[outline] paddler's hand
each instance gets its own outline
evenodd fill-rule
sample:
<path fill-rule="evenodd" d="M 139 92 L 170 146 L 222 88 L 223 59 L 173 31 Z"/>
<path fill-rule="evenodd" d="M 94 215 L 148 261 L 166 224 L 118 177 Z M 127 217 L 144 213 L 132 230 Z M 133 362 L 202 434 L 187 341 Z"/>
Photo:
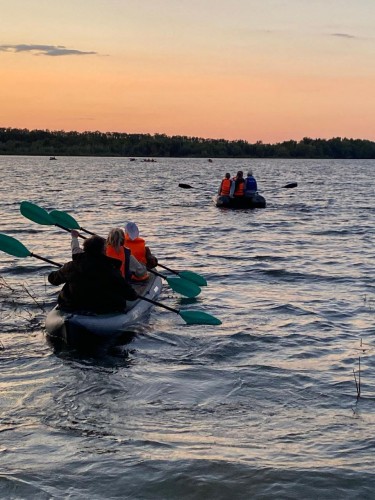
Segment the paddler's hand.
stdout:
<path fill-rule="evenodd" d="M 74 238 L 78 238 L 79 236 L 79 232 L 76 230 L 71 230 L 71 237 Z"/>

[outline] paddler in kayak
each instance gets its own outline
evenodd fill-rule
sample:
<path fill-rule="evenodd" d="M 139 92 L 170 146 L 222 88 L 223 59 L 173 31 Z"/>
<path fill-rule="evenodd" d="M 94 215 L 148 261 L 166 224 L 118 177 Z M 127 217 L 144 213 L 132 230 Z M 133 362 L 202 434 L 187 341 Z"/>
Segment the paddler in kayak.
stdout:
<path fill-rule="evenodd" d="M 106 256 L 117 259 L 121 261 L 121 273 L 126 280 L 141 281 L 146 281 L 149 277 L 146 266 L 135 257 L 130 249 L 124 247 L 125 241 L 125 232 L 120 228 L 113 228 L 109 233 L 106 242 Z"/>
<path fill-rule="evenodd" d="M 105 249 L 106 243 L 104 239 L 98 236 L 92 236 L 83 242 L 83 251 L 78 250 L 75 240 L 77 233 L 72 231 L 72 261 L 65 264 L 57 271 L 51 272 L 48 276 L 48 281 L 55 286 L 64 285 L 58 296 L 58 304 L 61 309 L 68 311 L 80 311 L 91 312 L 100 314 L 112 312 L 123 311 L 126 306 L 126 300 L 134 300 L 138 297 L 134 289 L 124 280 L 120 270 L 121 261 L 105 256 Z"/>
<path fill-rule="evenodd" d="M 143 264 L 147 267 L 152 268 L 156 267 L 158 262 L 156 257 L 152 254 L 150 248 L 146 244 L 145 240 L 139 236 L 139 229 L 137 225 L 133 222 L 128 222 L 125 227 L 125 247 L 130 249 L 132 254 L 139 262 Z"/>

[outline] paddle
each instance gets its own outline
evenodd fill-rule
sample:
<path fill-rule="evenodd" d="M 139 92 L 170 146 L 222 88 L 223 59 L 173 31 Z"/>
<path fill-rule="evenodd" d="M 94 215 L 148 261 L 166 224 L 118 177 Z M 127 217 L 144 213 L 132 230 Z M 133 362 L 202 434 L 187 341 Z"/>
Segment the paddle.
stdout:
<path fill-rule="evenodd" d="M 201 290 L 199 286 L 192 282 L 179 277 L 169 277 L 154 270 L 149 268 L 147 268 L 149 272 L 157 276 L 158 276 L 167 281 L 168 285 L 176 292 L 189 298 L 195 297 L 201 293 Z"/>
<path fill-rule="evenodd" d="M 188 324 L 199 324 L 214 325 L 218 325 L 222 324 L 221 320 L 203 311 L 181 310 L 172 308 L 161 303 L 145 297 L 139 297 L 146 301 L 158 306 L 162 307 L 172 312 L 179 314 L 184 320 Z"/>
<path fill-rule="evenodd" d="M 157 306 L 162 307 L 178 314 L 184 319 L 187 324 L 201 324 L 218 325 L 222 322 L 217 318 L 203 311 L 183 311 L 172 308 L 166 305 L 148 298 L 138 295 L 139 299 L 149 302 Z M 16 257 L 34 257 L 58 267 L 62 266 L 61 264 L 40 256 L 31 252 L 20 242 L 14 238 L 0 233 L 0 250 Z"/>
<path fill-rule="evenodd" d="M 44 209 L 35 204 L 26 201 L 22 201 L 20 205 L 20 210 L 21 214 L 30 220 L 37 223 L 41 225 L 53 225 L 58 227 L 69 232 L 71 230 L 62 225 Z M 82 238 L 85 238 L 81 235 L 78 235 Z"/>
<path fill-rule="evenodd" d="M 62 211 L 56 210 L 52 210 L 54 211 L 49 212 L 49 214 L 55 222 L 55 223 L 60 225 L 60 227 L 64 226 L 64 228 L 68 228 L 70 230 L 74 229 L 75 230 L 81 230 L 88 234 L 92 235 L 96 235 L 96 233 L 91 232 L 84 228 L 80 226 L 76 220 L 71 216 L 67 213 Z"/>
<path fill-rule="evenodd" d="M 22 202 L 20 207 L 22 215 L 37 223 L 45 225 L 55 225 L 60 228 L 69 232 L 73 229 L 81 229 L 81 228 L 74 218 L 67 213 L 55 210 L 48 213 L 42 208 L 29 202 Z M 200 294 L 201 290 L 197 284 L 182 278 L 178 278 L 168 277 L 148 268 L 150 272 L 159 276 L 166 281 L 172 290 L 189 298 L 193 298 Z M 86 236 L 80 235 L 81 238 L 86 239 Z"/>
<path fill-rule="evenodd" d="M 14 238 L 4 234 L 0 234 L 0 250 L 5 252 L 16 257 L 33 257 L 51 264 L 55 266 L 61 267 L 61 264 L 57 263 L 46 258 L 40 256 L 31 252 L 20 242 Z"/>
<path fill-rule="evenodd" d="M 171 272 L 179 276 L 184 279 L 192 282 L 195 283 L 200 286 L 207 286 L 207 282 L 205 278 L 199 274 L 189 270 L 177 271 L 173 270 L 166 266 L 159 263 L 158 262 L 158 266 Z"/>
<path fill-rule="evenodd" d="M 298 183 L 296 182 L 292 182 L 294 183 L 290 183 L 275 189 L 289 189 L 294 188 L 298 186 Z M 197 189 L 192 186 L 188 184 L 180 183 L 177 185 L 181 188 L 186 189 Z M 198 189 L 200 189 L 199 187 Z"/>
<path fill-rule="evenodd" d="M 59 227 L 66 230 L 81 230 L 91 235 L 95 234 L 81 227 L 77 221 L 69 214 L 63 211 L 53 210 L 48 214 L 55 224 Z M 157 264 L 159 266 L 177 275 L 183 279 L 191 282 L 199 286 L 206 286 L 207 282 L 203 276 L 191 271 L 175 271 L 159 263 Z M 37 209 L 36 211 L 37 205 L 29 204 L 23 209 L 27 211 L 31 210 L 33 217 L 31 220 L 38 223 L 38 214 L 40 218 L 40 213 Z M 47 212 L 41 208 L 43 215 Z M 197 289 L 195 289 L 196 293 L 195 297 L 199 293 Z M 37 215 L 35 218 L 35 211 Z M 27 214 L 26 217 L 30 218 Z M 43 216 L 41 220 L 44 220 Z M 163 276 L 165 280 L 167 278 Z M 193 286 L 192 290 L 195 290 Z M 32 205 L 31 207 L 27 206 Z M 81 235 L 82 238 L 85 238 Z"/>

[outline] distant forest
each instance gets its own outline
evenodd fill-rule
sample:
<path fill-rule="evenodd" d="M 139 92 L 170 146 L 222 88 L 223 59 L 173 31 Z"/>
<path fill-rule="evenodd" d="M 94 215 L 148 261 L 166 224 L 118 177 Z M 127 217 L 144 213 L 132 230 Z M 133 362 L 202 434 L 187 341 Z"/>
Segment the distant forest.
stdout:
<path fill-rule="evenodd" d="M 196 137 L 176 136 L 168 136 L 164 134 L 132 134 L 112 132 L 87 132 L 35 130 L 8 128 L 0 128 L 0 155 L 93 156 L 151 157 L 238 158 L 306 158 L 375 159 L 375 142 L 366 140 L 342 138 L 338 137 L 326 140 L 306 138 L 300 141 L 290 140 L 274 144 L 266 144 L 260 141 L 252 144 L 242 140 L 231 141 L 223 139 L 205 139 Z"/>

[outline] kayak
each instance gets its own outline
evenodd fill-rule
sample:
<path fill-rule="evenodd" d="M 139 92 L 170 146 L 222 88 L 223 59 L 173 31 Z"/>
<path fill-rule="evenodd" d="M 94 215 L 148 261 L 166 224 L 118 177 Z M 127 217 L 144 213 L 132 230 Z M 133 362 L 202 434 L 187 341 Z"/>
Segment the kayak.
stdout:
<path fill-rule="evenodd" d="M 86 313 L 82 311 L 73 312 L 63 311 L 57 305 L 53 310 L 48 313 L 45 324 L 47 337 L 52 343 L 79 349 L 93 348 L 107 344 L 112 345 L 120 340 L 129 341 L 134 337 L 134 333 L 130 332 L 129 328 L 139 323 L 146 316 L 153 304 L 141 299 L 137 299 L 134 301 L 127 301 L 127 306 L 124 312 L 109 313 L 105 314 Z M 162 288 L 162 282 L 160 277 L 155 275 L 150 275 L 150 278 L 145 282 L 132 283 L 133 287 L 139 295 L 154 300 L 159 296 Z"/>
<path fill-rule="evenodd" d="M 255 195 L 250 196 L 246 196 L 236 197 L 232 198 L 228 196 L 222 196 L 218 195 L 214 197 L 214 202 L 218 208 L 222 208 L 239 209 L 243 209 L 266 208 L 266 201 L 264 197 L 258 193 L 253 194 Z"/>

